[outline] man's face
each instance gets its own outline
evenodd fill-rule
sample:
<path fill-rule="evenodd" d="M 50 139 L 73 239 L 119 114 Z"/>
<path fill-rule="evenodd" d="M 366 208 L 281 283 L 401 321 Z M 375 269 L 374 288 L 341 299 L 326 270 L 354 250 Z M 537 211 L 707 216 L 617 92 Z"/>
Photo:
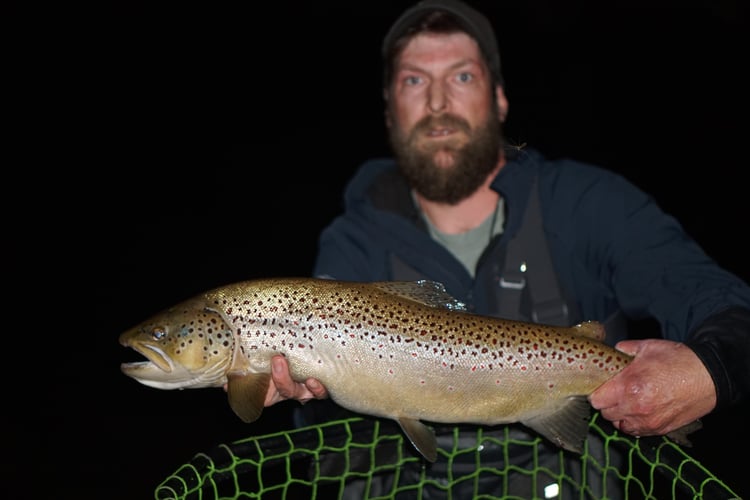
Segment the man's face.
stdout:
<path fill-rule="evenodd" d="M 421 195 L 430 200 L 454 204 L 465 198 L 480 186 L 497 165 L 502 141 L 497 105 L 493 97 L 492 81 L 477 44 L 471 37 L 463 33 L 448 34 L 419 34 L 406 45 L 396 63 L 393 82 L 389 90 L 388 107 L 388 119 L 390 141 L 402 171 L 412 185 Z"/>

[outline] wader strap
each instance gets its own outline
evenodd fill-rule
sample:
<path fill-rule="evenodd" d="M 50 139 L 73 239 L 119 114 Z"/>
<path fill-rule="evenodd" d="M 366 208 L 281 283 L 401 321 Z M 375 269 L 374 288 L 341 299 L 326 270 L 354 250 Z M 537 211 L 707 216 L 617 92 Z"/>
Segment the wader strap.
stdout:
<path fill-rule="evenodd" d="M 520 310 L 522 293 L 527 286 L 531 303 L 531 318 L 532 322 L 562 326 L 569 326 L 569 313 L 567 304 L 562 295 L 553 266 L 543 228 L 537 181 L 536 176 L 532 184 L 528 202 L 520 230 L 514 238 L 508 243 L 504 268 L 499 281 L 500 293 L 500 317 L 517 318 Z"/>

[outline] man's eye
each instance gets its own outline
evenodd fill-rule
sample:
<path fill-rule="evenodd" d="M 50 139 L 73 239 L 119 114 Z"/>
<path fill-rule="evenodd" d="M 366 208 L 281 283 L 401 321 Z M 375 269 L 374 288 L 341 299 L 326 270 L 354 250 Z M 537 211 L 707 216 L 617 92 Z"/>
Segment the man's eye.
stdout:
<path fill-rule="evenodd" d="M 411 86 L 419 84 L 421 82 L 421 78 L 420 78 L 416 76 L 408 76 L 404 79 L 404 83 L 408 86 Z"/>
<path fill-rule="evenodd" d="M 473 75 L 470 73 L 466 72 L 462 72 L 457 74 L 456 78 L 459 82 L 466 83 L 471 82 L 473 79 Z"/>

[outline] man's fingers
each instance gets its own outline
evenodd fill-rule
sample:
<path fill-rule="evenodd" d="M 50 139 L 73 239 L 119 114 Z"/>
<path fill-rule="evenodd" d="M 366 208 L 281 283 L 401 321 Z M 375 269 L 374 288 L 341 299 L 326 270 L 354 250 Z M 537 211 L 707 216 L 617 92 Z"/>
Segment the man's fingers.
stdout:
<path fill-rule="evenodd" d="M 282 356 L 274 356 L 271 361 L 272 367 L 272 376 L 277 392 L 284 398 L 290 398 L 294 397 L 295 388 L 294 383 L 289 374 L 288 365 L 286 359 Z"/>
<path fill-rule="evenodd" d="M 295 399 L 301 402 L 305 402 L 311 399 L 323 399 L 329 397 L 326 388 L 317 379 L 311 378 L 307 380 L 303 383 L 294 381 L 291 376 L 287 359 L 281 355 L 273 356 L 271 363 L 272 371 L 272 378 L 275 389 L 281 399 Z"/>
<path fill-rule="evenodd" d="M 305 385 L 307 388 L 313 395 L 316 399 L 323 399 L 328 397 L 327 391 L 325 387 L 316 379 L 311 378 L 306 381 Z"/>

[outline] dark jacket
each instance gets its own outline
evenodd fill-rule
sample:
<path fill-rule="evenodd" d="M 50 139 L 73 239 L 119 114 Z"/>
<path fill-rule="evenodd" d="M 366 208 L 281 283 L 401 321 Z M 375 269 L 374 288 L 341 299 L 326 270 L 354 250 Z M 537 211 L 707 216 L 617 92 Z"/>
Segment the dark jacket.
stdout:
<path fill-rule="evenodd" d="M 747 398 L 750 391 L 750 286 L 716 264 L 684 230 L 674 218 L 662 211 L 653 199 L 618 174 L 568 159 L 549 161 L 533 149 L 514 152 L 491 185 L 505 199 L 506 215 L 504 233 L 493 240 L 479 260 L 474 279 L 447 250 L 431 238 L 393 159 L 370 160 L 361 166 L 345 191 L 345 211 L 321 232 L 314 276 L 359 281 L 427 278 L 443 283 L 450 294 L 467 305 L 472 312 L 497 315 L 498 252 L 518 232 L 535 176 L 537 180 L 544 232 L 563 294 L 576 306 L 580 320 L 606 320 L 619 311 L 632 320 L 652 318 L 658 322 L 663 338 L 686 342 L 704 362 L 716 383 L 719 408 Z"/>

